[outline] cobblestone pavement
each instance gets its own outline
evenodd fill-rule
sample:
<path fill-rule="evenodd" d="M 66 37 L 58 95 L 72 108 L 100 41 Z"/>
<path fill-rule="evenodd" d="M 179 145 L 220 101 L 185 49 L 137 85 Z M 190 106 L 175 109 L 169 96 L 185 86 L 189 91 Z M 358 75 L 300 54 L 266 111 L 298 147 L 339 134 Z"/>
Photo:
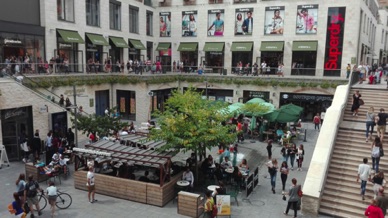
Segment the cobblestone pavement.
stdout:
<path fill-rule="evenodd" d="M 73 202 L 69 208 L 64 210 L 57 210 L 55 214 L 56 217 L 72 218 L 77 217 L 127 217 L 156 218 L 185 217 L 177 214 L 177 204 L 171 201 L 164 208 L 124 200 L 102 195 L 96 194 L 97 203 L 90 204 L 87 199 L 87 192 L 74 189 L 72 176 L 67 179 L 62 179 L 62 184 L 58 185 L 60 190 L 68 193 L 72 196 Z M 251 169 L 259 165 L 260 166 L 259 177 L 259 184 L 249 198 L 250 202 L 245 200 L 245 191 L 241 192 L 238 197 L 239 205 L 238 207 L 232 198 L 232 217 L 237 218 L 254 217 L 267 218 L 287 217 L 282 214 L 286 207 L 286 202 L 282 200 L 281 189 L 281 182 L 279 174 L 276 183 L 276 194 L 272 194 L 269 178 L 266 178 L 268 173 L 264 164 L 267 160 L 266 143 L 246 139 L 245 142 L 239 145 L 239 150 L 240 154 L 237 159 L 247 158 Z M 6 207 L 12 200 L 12 194 L 15 190 L 15 182 L 19 174 L 24 171 L 24 166 L 22 162 L 12 162 L 10 167 L 4 166 L 0 171 L 0 218 L 15 217 L 8 213 Z M 319 132 L 313 129 L 313 124 L 302 123 L 307 129 L 307 142 L 300 140 L 296 141 L 297 144 L 303 143 L 305 147 L 305 159 L 303 163 L 303 171 L 290 171 L 287 183 L 287 187 L 291 185 L 291 179 L 296 178 L 299 183 L 303 184 Z M 273 150 L 273 157 L 277 158 L 281 162 L 280 151 L 281 147 L 274 143 Z M 50 212 L 47 206 L 41 217 L 43 218 L 50 217 Z M 190 154 L 181 154 L 174 158 L 182 160 Z M 218 160 L 217 151 L 215 147 L 210 153 Z M 47 187 L 46 182 L 39 183 L 43 188 Z M 304 215 L 299 213 L 298 217 L 312 217 Z M 291 217 L 291 210 L 288 217 Z"/>

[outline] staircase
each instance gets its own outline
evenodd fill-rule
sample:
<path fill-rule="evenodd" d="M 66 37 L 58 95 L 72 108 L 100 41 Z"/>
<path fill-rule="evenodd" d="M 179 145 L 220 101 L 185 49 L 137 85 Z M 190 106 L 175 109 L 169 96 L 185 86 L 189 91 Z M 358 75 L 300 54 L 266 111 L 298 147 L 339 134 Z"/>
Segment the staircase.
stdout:
<path fill-rule="evenodd" d="M 361 217 L 365 217 L 364 212 L 374 195 L 373 190 L 373 184 L 368 181 L 365 200 L 362 200 L 360 194 L 360 183 L 356 183 L 358 166 L 364 157 L 368 157 L 368 165 L 372 162 L 370 155 L 372 141 L 365 142 L 365 128 L 366 112 L 371 105 L 377 114 L 380 108 L 385 108 L 388 112 L 388 102 L 384 99 L 388 99 L 388 90 L 356 89 L 360 92 L 365 103 L 359 110 L 359 116 L 353 116 L 351 111 L 352 99 L 355 89 L 351 89 L 343 119 L 338 131 L 336 140 L 330 162 L 326 182 L 323 189 L 323 194 L 321 200 L 319 213 L 329 215 L 335 217 L 344 217 L 348 218 Z M 380 169 L 388 173 L 388 156 L 383 156 L 380 161 Z M 376 135 L 376 127 L 373 134 L 373 139 Z M 386 133 L 384 138 L 388 139 L 388 134 Z"/>

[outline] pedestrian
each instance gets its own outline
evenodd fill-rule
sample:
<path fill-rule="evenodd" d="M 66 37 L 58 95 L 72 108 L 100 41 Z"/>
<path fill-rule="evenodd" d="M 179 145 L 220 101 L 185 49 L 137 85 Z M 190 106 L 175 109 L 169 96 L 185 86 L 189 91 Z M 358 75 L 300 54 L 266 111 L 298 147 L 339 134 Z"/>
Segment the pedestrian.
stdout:
<path fill-rule="evenodd" d="M 325 117 L 325 113 L 326 109 L 325 109 L 321 112 L 320 117 L 321 125 L 322 127 L 323 123 Z"/>
<path fill-rule="evenodd" d="M 12 214 L 15 214 L 16 217 L 23 217 L 24 211 L 22 207 L 23 207 L 23 202 L 21 201 L 17 192 L 15 192 L 13 193 L 14 201 L 12 203 L 12 210 L 13 208 Z M 26 217 L 25 215 L 24 217 Z"/>
<path fill-rule="evenodd" d="M 93 166 L 90 166 L 87 175 L 87 179 L 88 195 L 88 199 L 90 203 L 98 202 L 97 201 L 95 198 L 95 185 L 94 170 Z"/>
<path fill-rule="evenodd" d="M 348 79 L 350 75 L 351 70 L 351 66 L 348 62 L 346 69 L 346 79 Z"/>
<path fill-rule="evenodd" d="M 51 207 L 51 217 L 54 217 L 55 210 L 56 204 L 55 206 L 58 193 L 57 192 L 57 188 L 54 183 L 55 182 L 50 181 L 49 183 L 49 187 L 47 187 L 46 191 L 48 198 L 49 203 Z"/>
<path fill-rule="evenodd" d="M 297 151 L 296 145 L 293 142 L 292 144 L 289 148 L 289 151 L 288 151 L 290 159 L 291 170 L 293 170 L 294 166 L 295 159 Z"/>
<path fill-rule="evenodd" d="M 371 146 L 371 150 L 372 166 L 372 170 L 374 170 L 376 172 L 380 171 L 379 170 L 380 155 L 380 151 L 382 148 L 382 144 L 379 137 L 376 136 L 374 141 Z"/>
<path fill-rule="evenodd" d="M 41 149 L 41 140 L 39 136 L 39 132 L 35 132 L 34 138 L 32 140 L 32 150 L 33 156 L 35 160 L 40 157 Z"/>
<path fill-rule="evenodd" d="M 360 103 L 361 95 L 357 89 L 353 95 L 353 99 L 352 103 L 351 112 L 353 112 L 353 116 L 358 116 L 358 110 L 360 106 Z"/>
<path fill-rule="evenodd" d="M 385 197 L 384 191 L 384 187 L 381 187 L 380 186 L 379 191 L 377 198 L 376 197 L 377 202 L 377 206 L 380 207 L 384 215 L 384 217 L 387 213 L 386 211 L 388 207 L 388 198 L 386 195 Z"/>
<path fill-rule="evenodd" d="M 382 210 L 377 206 L 377 202 L 374 198 L 373 200 L 372 198 L 371 203 L 366 209 L 364 215 L 368 217 L 369 218 L 384 218 L 384 216 Z"/>
<path fill-rule="evenodd" d="M 206 200 L 204 205 L 199 206 L 199 209 L 204 209 L 204 213 L 203 218 L 212 218 L 214 217 L 212 213 L 213 211 L 213 207 L 215 203 L 213 198 L 212 195 L 212 191 L 210 191 L 208 190 L 205 195 L 206 195 Z"/>
<path fill-rule="evenodd" d="M 373 187 L 374 195 L 374 199 L 376 199 L 379 194 L 379 191 L 382 186 L 385 185 L 384 182 L 384 173 L 381 171 L 380 171 L 371 179 L 373 180 L 371 180 L 374 185 Z"/>
<path fill-rule="evenodd" d="M 300 201 L 299 190 L 301 189 L 301 185 L 297 185 L 297 181 L 294 177 L 292 180 L 292 185 L 290 188 L 288 193 L 284 193 L 286 194 L 290 197 L 289 198 L 286 210 L 283 214 L 288 215 L 289 210 L 291 207 L 292 205 L 292 209 L 294 210 L 294 218 L 296 218 L 297 217 L 298 201 Z"/>
<path fill-rule="evenodd" d="M 268 171 L 270 175 L 270 178 L 272 190 L 273 194 L 275 194 L 276 179 L 278 168 L 278 163 L 276 158 L 274 158 L 267 163 Z"/>
<path fill-rule="evenodd" d="M 61 94 L 60 96 L 59 105 L 63 107 L 65 103 L 64 96 Z"/>
<path fill-rule="evenodd" d="M 283 158 L 283 162 L 284 161 L 288 162 L 289 155 L 288 151 L 288 147 L 286 143 L 284 143 L 283 148 L 281 150 L 281 154 Z"/>
<path fill-rule="evenodd" d="M 371 179 L 371 171 L 370 166 L 366 163 L 368 163 L 368 158 L 364 158 L 362 163 L 359 165 L 358 170 L 357 180 L 356 180 L 358 183 L 360 179 L 361 181 L 361 194 L 362 200 L 365 200 L 365 194 L 367 181 Z"/>
<path fill-rule="evenodd" d="M 376 125 L 375 120 L 374 107 L 370 107 L 368 111 L 366 113 L 366 141 L 367 143 L 369 139 L 372 139 L 373 129 L 374 129 L 374 125 Z"/>
<path fill-rule="evenodd" d="M 16 181 L 16 191 L 18 194 L 18 195 L 22 202 L 23 203 L 25 202 L 24 195 L 25 185 L 26 183 L 25 178 L 25 174 L 23 173 L 21 173 Z"/>
<path fill-rule="evenodd" d="M 289 168 L 287 164 L 287 162 L 283 161 L 280 169 L 281 174 L 282 188 L 282 192 L 283 196 L 285 192 L 285 187 L 287 179 L 289 172 Z"/>
<path fill-rule="evenodd" d="M 317 113 L 315 117 L 314 115 L 313 122 L 315 126 L 316 127 L 314 127 L 316 131 L 318 129 L 319 132 L 320 121 L 321 119 L 319 113 Z"/>
<path fill-rule="evenodd" d="M 377 134 L 380 138 L 381 142 L 383 142 L 383 140 L 386 128 L 386 123 L 388 116 L 388 115 L 382 107 L 376 118 L 377 122 Z"/>
<path fill-rule="evenodd" d="M 299 144 L 301 145 L 298 147 L 296 156 L 298 167 L 298 171 L 302 171 L 302 165 L 305 153 L 304 151 L 304 147 L 303 144 Z"/>
<path fill-rule="evenodd" d="M 272 143 L 273 141 L 272 140 L 268 140 L 266 150 L 267 148 L 268 158 L 270 161 L 272 158 Z"/>
<path fill-rule="evenodd" d="M 37 195 L 38 191 L 42 191 L 43 190 L 39 187 L 39 183 L 35 181 L 34 182 L 33 175 L 29 175 L 28 179 L 28 183 L 25 185 L 24 198 L 27 202 L 30 209 L 31 214 L 31 218 L 34 218 L 34 211 L 33 206 L 34 204 L 36 208 L 36 212 L 37 210 L 38 212 L 39 217 L 42 213 L 40 209 L 39 202 Z"/>

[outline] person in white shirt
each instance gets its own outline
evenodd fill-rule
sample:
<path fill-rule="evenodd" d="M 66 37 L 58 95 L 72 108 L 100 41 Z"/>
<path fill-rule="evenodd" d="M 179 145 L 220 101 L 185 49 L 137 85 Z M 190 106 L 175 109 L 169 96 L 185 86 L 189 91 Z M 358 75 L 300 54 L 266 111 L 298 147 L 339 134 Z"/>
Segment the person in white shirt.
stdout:
<path fill-rule="evenodd" d="M 51 166 L 58 165 L 60 160 L 60 159 L 62 155 L 57 151 L 57 152 L 53 154 L 52 159 L 52 160 L 49 165 L 49 166 L 53 167 Z"/>
<path fill-rule="evenodd" d="M 93 166 L 90 166 L 87 175 L 87 184 L 86 184 L 88 188 L 88 199 L 90 203 L 93 203 L 97 201 L 95 198 L 95 182 Z"/>
<path fill-rule="evenodd" d="M 367 164 L 369 159 L 365 158 L 363 159 L 363 163 L 359 165 L 358 170 L 357 181 L 358 183 L 360 179 L 361 181 L 361 192 L 362 200 L 365 200 L 365 194 L 367 181 L 371 179 L 371 171 L 370 166 Z"/>
<path fill-rule="evenodd" d="M 55 182 L 50 181 L 49 183 L 49 187 L 46 190 L 46 192 L 48 196 L 48 200 L 51 207 L 51 216 L 54 217 L 55 210 L 56 206 L 56 201 L 58 193 L 57 192 L 57 188 L 54 183 Z"/>
<path fill-rule="evenodd" d="M 186 169 L 182 176 L 182 180 L 184 180 L 190 182 L 190 186 L 193 187 L 194 179 L 193 173 L 191 172 L 189 167 L 186 167 Z"/>
<path fill-rule="evenodd" d="M 320 117 L 321 121 L 321 125 L 322 127 L 323 123 L 325 116 L 325 109 L 322 113 L 321 111 Z"/>
<path fill-rule="evenodd" d="M 224 161 L 221 163 L 221 168 L 226 169 L 234 167 L 233 166 L 231 162 L 228 157 L 225 157 Z"/>

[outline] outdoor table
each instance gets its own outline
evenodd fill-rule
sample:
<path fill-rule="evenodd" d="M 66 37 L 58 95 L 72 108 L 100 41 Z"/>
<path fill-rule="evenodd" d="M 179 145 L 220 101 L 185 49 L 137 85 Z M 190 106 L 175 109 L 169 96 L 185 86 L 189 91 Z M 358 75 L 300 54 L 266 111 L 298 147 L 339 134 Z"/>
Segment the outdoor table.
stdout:
<path fill-rule="evenodd" d="M 207 168 L 213 169 L 216 168 L 216 165 L 213 163 L 212 165 Z"/>
<path fill-rule="evenodd" d="M 269 135 L 273 135 L 273 132 L 271 131 L 265 131 L 262 133 L 266 135 L 266 139 L 265 142 L 267 142 L 269 138 Z"/>
<path fill-rule="evenodd" d="M 221 188 L 219 186 L 215 185 L 210 185 L 206 188 L 209 190 L 213 192 L 218 188 Z"/>
<path fill-rule="evenodd" d="M 190 182 L 183 180 L 179 181 L 178 180 L 176 184 L 181 187 L 186 187 L 190 185 Z"/>
<path fill-rule="evenodd" d="M 229 168 L 225 169 L 225 172 L 230 174 L 234 172 L 234 168 Z"/>

